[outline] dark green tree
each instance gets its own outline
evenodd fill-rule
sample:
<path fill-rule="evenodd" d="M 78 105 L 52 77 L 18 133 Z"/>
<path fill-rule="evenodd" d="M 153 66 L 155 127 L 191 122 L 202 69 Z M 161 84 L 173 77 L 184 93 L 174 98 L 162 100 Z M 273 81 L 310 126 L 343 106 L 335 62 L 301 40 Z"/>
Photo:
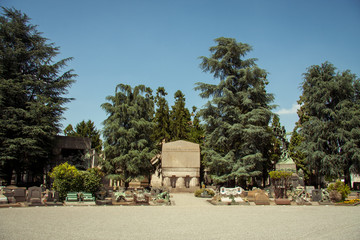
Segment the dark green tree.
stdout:
<path fill-rule="evenodd" d="M 175 101 L 170 114 L 170 125 L 171 139 L 172 141 L 179 140 L 188 140 L 190 128 L 191 118 L 189 110 L 185 107 L 185 96 L 179 89 L 174 95 Z"/>
<path fill-rule="evenodd" d="M 294 161 L 298 170 L 302 170 L 304 174 L 305 179 L 307 179 L 310 177 L 310 173 L 309 169 L 306 164 L 305 160 L 305 156 L 303 152 L 299 149 L 299 147 L 304 140 L 302 136 L 298 133 L 298 122 L 292 133 L 289 145 L 289 152 L 290 156 Z"/>
<path fill-rule="evenodd" d="M 59 48 L 50 43 L 37 31 L 36 26 L 29 23 L 30 19 L 18 10 L 2 8 L 0 19 L 0 174 L 8 183 L 14 170 L 19 177 L 25 172 L 34 177 L 43 177 L 44 167 L 51 156 L 54 136 L 59 132 L 60 124 L 64 110 L 64 104 L 72 100 L 63 96 L 72 83 L 75 76 L 72 70 L 64 71 L 67 63 L 71 58 L 64 59 L 57 62 L 53 62 L 59 53 Z"/>
<path fill-rule="evenodd" d="M 71 124 L 70 124 L 65 128 L 64 132 L 65 136 L 69 136 L 86 137 L 91 139 L 91 148 L 96 150 L 97 153 L 100 153 L 102 149 L 102 141 L 100 137 L 100 131 L 96 129 L 94 122 L 93 123 L 90 119 L 86 122 L 83 120 L 75 126 L 75 131 L 73 128 Z"/>
<path fill-rule="evenodd" d="M 108 117 L 104 122 L 104 131 L 103 129 L 104 142 L 105 160 L 102 164 L 108 174 L 118 175 L 121 180 L 125 182 L 126 188 L 129 182 L 137 177 L 148 176 L 152 170 L 152 166 L 150 161 L 157 151 L 154 143 L 151 139 L 154 127 L 153 117 L 154 113 L 154 102 L 151 89 L 142 85 L 137 86 L 133 88 L 129 85 L 119 84 L 116 88 L 114 96 L 109 96 L 106 98 L 109 102 L 102 104 L 102 108 L 106 111 Z"/>
<path fill-rule="evenodd" d="M 197 108 L 194 106 L 193 106 L 191 115 L 192 119 L 190 126 L 190 130 L 188 140 L 192 142 L 200 144 L 203 142 L 204 136 L 204 130 L 202 124 L 201 126 L 200 118 L 200 114 L 201 113 L 197 112 Z"/>
<path fill-rule="evenodd" d="M 164 139 L 167 143 L 171 138 L 170 133 L 170 118 L 169 107 L 165 97 L 167 93 L 164 88 L 165 87 L 158 87 L 155 99 L 156 109 L 154 121 L 155 125 L 153 136 L 153 141 L 159 145 L 161 149 L 161 144 Z"/>
<path fill-rule="evenodd" d="M 281 156 L 283 152 L 288 150 L 288 142 L 286 138 L 286 131 L 283 125 L 282 127 L 278 115 L 274 114 L 271 122 L 271 130 L 273 134 L 271 142 L 272 147 L 270 150 L 270 155 L 271 165 L 273 166 L 279 161 Z"/>
<path fill-rule="evenodd" d="M 299 133 L 304 139 L 299 149 L 305 154 L 307 167 L 313 172 L 317 178 L 317 185 L 321 184 L 320 176 L 329 176 L 338 177 L 345 176 L 345 183 L 350 184 L 350 173 L 360 173 L 360 102 L 359 98 L 360 86 L 359 79 L 348 70 L 341 72 L 336 72 L 336 68 L 330 62 L 325 62 L 321 66 L 317 65 L 310 66 L 304 76 L 304 80 L 302 84 L 303 93 L 298 102 L 302 105 L 300 109 L 305 117 L 302 121 Z"/>
<path fill-rule="evenodd" d="M 267 83 L 265 70 L 259 68 L 255 63 L 255 59 L 244 59 L 244 57 L 251 49 L 250 45 L 238 42 L 234 39 L 222 37 L 214 40 L 218 45 L 210 48 L 211 57 L 201 57 L 202 61 L 200 67 L 206 72 L 210 72 L 215 78 L 219 78 L 219 84 L 197 83 L 196 89 L 201 91 L 200 96 L 204 98 L 212 98 L 201 111 L 201 115 L 205 123 L 205 141 L 203 150 L 205 166 L 209 168 L 213 180 L 219 184 L 226 183 L 230 185 L 239 184 L 243 186 L 248 178 L 266 176 L 268 169 L 269 153 L 272 134 L 268 126 L 272 115 L 270 103 L 274 100 L 272 94 L 268 94 L 265 89 Z"/>

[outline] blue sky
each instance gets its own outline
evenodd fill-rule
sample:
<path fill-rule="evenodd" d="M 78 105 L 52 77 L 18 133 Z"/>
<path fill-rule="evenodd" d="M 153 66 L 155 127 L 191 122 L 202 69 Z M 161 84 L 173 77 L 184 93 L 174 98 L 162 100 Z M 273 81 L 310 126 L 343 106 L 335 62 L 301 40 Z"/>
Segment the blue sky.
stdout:
<path fill-rule="evenodd" d="M 296 112 L 296 102 L 301 94 L 300 85 L 303 79 L 302 75 L 308 67 L 328 61 L 332 63 L 341 71 L 348 69 L 360 77 L 360 1 L 356 0 L 276 1 L 259 0 L 249 1 L 212 0 L 152 1 L 141 0 L 125 1 L 94 1 L 4 0 L 1 4 L 6 7 L 15 7 L 28 15 L 44 36 L 61 48 L 59 58 L 74 57 L 68 66 L 78 74 L 77 81 L 71 88 L 67 96 L 77 99 L 66 105 L 68 109 L 63 116 L 67 119 L 62 122 L 65 128 L 70 123 L 74 125 L 83 120 L 93 120 L 100 131 L 107 116 L 100 106 L 108 95 L 113 95 L 117 84 L 123 83 L 133 86 L 143 84 L 155 90 L 162 85 L 168 93 L 167 97 L 170 107 L 173 103 L 173 95 L 179 89 L 185 94 L 186 105 L 190 110 L 193 105 L 200 108 L 206 103 L 194 89 L 196 82 L 219 83 L 213 77 L 199 68 L 199 56 L 209 56 L 209 48 L 215 44 L 213 40 L 221 36 L 235 38 L 237 41 L 250 44 L 254 49 L 247 57 L 258 58 L 257 64 L 269 73 L 267 91 L 275 95 L 276 112 L 280 115 L 280 120 L 288 132 L 292 131 L 298 118 Z"/>

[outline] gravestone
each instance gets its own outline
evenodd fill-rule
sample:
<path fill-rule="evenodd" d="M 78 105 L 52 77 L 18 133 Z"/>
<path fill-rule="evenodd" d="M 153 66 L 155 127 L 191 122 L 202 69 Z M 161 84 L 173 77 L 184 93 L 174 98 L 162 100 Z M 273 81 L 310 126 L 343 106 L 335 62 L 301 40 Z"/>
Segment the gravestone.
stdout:
<path fill-rule="evenodd" d="M 264 190 L 258 189 L 250 191 L 249 190 L 247 197 L 248 201 L 250 202 L 254 202 L 255 200 L 255 194 L 260 193 L 264 192 L 262 191 Z"/>
<path fill-rule="evenodd" d="M 41 199 L 42 195 L 42 189 L 39 187 L 37 187 L 33 186 L 35 187 L 30 187 L 28 190 L 28 194 L 27 201 L 32 205 L 42 205 Z"/>
<path fill-rule="evenodd" d="M 25 202 L 26 200 L 26 189 L 24 188 L 17 188 L 13 190 L 14 194 L 14 198 L 16 199 L 16 202 Z"/>
<path fill-rule="evenodd" d="M 311 196 L 312 194 L 312 190 L 316 189 L 315 188 L 314 186 L 306 186 L 305 189 L 306 193 Z"/>
<path fill-rule="evenodd" d="M 255 199 L 254 201 L 256 205 L 270 205 L 269 197 L 267 196 L 265 192 L 259 192 L 261 193 L 256 193 L 255 195 Z"/>
<path fill-rule="evenodd" d="M 295 187 L 299 186 L 299 176 L 295 173 L 291 176 L 291 180 L 293 188 L 297 188 Z"/>
<path fill-rule="evenodd" d="M 322 193 L 321 189 L 316 189 L 312 190 L 312 198 L 311 196 L 312 201 L 317 202 L 321 201 L 322 199 Z"/>
<path fill-rule="evenodd" d="M 8 204 L 8 200 L 6 196 L 2 194 L 0 194 L 0 204 Z"/>
<path fill-rule="evenodd" d="M 3 195 L 7 198 L 9 204 L 16 203 L 16 199 L 15 199 L 13 190 L 6 188 L 5 187 Z"/>

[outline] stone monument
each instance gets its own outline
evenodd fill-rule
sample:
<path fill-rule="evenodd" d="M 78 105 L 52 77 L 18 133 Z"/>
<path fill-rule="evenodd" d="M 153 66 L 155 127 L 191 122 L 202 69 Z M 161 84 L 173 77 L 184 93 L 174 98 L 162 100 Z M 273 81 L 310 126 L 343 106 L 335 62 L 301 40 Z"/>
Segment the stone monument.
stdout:
<path fill-rule="evenodd" d="M 162 149 L 161 160 L 161 169 L 158 169 L 155 174 L 152 175 L 151 184 L 154 187 L 165 187 L 169 188 L 173 192 L 193 192 L 199 188 L 200 166 L 200 149 L 199 144 L 192 143 L 187 141 L 180 140 L 176 141 L 167 143 L 163 143 Z M 157 186 L 161 184 L 161 186 Z"/>

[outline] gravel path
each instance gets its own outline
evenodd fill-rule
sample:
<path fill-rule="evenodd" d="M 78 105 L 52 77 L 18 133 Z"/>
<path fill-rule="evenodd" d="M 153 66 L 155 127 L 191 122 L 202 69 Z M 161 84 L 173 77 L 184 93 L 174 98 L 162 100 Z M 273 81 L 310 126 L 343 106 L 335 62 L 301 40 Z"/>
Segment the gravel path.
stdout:
<path fill-rule="evenodd" d="M 176 206 L 104 206 L 82 207 L 39 207 L 0 209 L 0 239 L 44 239 L 48 240 L 67 239 L 196 239 L 308 239 L 359 239 L 360 233 L 360 207 L 310 206 L 213 206 L 204 199 L 196 198 L 191 194 L 171 194 Z"/>

